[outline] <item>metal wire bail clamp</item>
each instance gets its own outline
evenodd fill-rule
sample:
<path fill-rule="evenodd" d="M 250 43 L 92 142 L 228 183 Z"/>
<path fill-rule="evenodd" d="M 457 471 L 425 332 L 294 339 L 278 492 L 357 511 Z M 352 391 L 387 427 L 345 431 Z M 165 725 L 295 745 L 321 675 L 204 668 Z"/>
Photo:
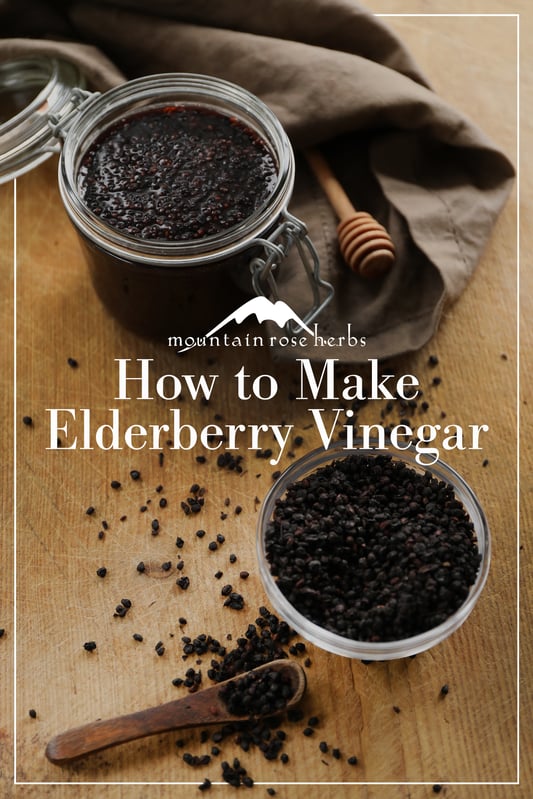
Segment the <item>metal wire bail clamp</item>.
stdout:
<path fill-rule="evenodd" d="M 281 299 L 275 275 L 276 271 L 287 257 L 293 245 L 296 246 L 308 278 L 314 302 L 311 307 L 300 320 L 301 324 L 290 318 L 285 325 L 288 334 L 296 335 L 307 327 L 327 305 L 333 297 L 334 289 L 332 285 L 320 277 L 320 263 L 318 254 L 308 234 L 305 224 L 285 210 L 282 214 L 283 220 L 268 239 L 256 239 L 253 243 L 262 247 L 265 252 L 253 258 L 249 264 L 252 275 L 252 284 L 256 294 L 277 301 Z M 325 297 L 320 296 L 325 290 Z"/>

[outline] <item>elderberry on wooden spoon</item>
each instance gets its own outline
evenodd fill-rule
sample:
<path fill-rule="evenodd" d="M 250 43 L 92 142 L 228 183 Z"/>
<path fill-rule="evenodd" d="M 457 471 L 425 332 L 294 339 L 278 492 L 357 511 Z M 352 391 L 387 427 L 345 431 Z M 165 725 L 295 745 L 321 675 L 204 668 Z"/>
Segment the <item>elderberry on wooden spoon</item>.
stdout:
<path fill-rule="evenodd" d="M 285 659 L 280 659 L 262 665 L 252 670 L 177 700 L 122 716 L 88 723 L 55 736 L 46 746 L 46 756 L 52 763 L 61 764 L 100 750 L 148 736 L 182 728 L 243 721 L 265 717 L 287 710 L 299 702 L 305 692 L 306 680 L 304 671 L 298 663 Z"/>

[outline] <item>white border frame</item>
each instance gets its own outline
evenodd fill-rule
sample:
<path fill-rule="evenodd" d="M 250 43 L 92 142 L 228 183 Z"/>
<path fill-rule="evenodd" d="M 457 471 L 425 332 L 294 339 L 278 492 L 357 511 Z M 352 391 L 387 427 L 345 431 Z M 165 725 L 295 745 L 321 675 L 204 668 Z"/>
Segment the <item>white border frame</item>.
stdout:
<path fill-rule="evenodd" d="M 515 163 L 516 167 L 517 221 L 516 227 L 517 261 L 517 387 L 517 431 L 517 485 L 516 489 L 517 511 L 517 538 L 516 545 L 517 579 L 516 592 L 517 598 L 516 613 L 517 639 L 516 680 L 517 690 L 517 721 L 516 732 L 517 756 L 515 781 L 456 781 L 442 782 L 438 779 L 431 781 L 398 782 L 386 781 L 312 782 L 290 782 L 256 781 L 253 785 L 276 786 L 401 786 L 439 785 L 520 786 L 520 496 L 519 492 L 520 480 L 520 291 L 520 57 L 520 13 L 372 13 L 377 18 L 427 17 L 491 17 L 516 18 L 517 63 L 516 68 L 516 96 L 517 106 Z M 66 781 L 17 781 L 17 656 L 17 470 L 17 397 L 16 393 L 17 379 L 17 178 L 13 182 L 13 301 L 13 334 L 14 338 L 13 353 L 14 416 L 13 421 L 13 532 L 13 648 L 14 657 L 13 680 L 13 785 L 75 786 L 136 785 L 148 786 L 155 785 L 185 785 L 198 787 L 200 780 L 180 782 L 128 782 L 120 781 L 104 782 L 82 781 L 78 782 Z M 226 785 L 225 781 L 212 781 L 211 785 Z"/>

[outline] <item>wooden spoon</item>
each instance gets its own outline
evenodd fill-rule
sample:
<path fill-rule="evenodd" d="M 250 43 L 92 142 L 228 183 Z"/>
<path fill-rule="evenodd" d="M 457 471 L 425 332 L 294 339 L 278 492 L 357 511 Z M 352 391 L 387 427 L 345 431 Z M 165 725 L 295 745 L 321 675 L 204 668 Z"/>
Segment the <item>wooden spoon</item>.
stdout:
<path fill-rule="evenodd" d="M 395 259 L 395 248 L 390 236 L 384 227 L 366 212 L 356 210 L 339 182 L 333 174 L 327 162 L 317 149 L 309 149 L 304 152 L 308 163 L 328 198 L 339 219 L 337 233 L 341 253 L 345 261 L 352 270 L 364 277 L 372 277 L 382 274 L 390 269 Z"/>
<path fill-rule="evenodd" d="M 69 730 L 54 737 L 46 746 L 46 756 L 52 763 L 62 764 L 82 756 L 116 745 L 148 736 L 182 728 L 212 724 L 248 720 L 250 716 L 239 716 L 232 714 L 220 696 L 221 688 L 229 683 L 238 680 L 242 674 L 235 677 L 168 703 L 122 716 L 105 720 L 100 720 Z M 288 708 L 299 702 L 303 695 L 306 687 L 305 673 L 298 663 L 284 658 L 260 666 L 251 671 L 258 672 L 269 669 L 281 672 L 293 690 L 293 694 L 284 707 Z"/>

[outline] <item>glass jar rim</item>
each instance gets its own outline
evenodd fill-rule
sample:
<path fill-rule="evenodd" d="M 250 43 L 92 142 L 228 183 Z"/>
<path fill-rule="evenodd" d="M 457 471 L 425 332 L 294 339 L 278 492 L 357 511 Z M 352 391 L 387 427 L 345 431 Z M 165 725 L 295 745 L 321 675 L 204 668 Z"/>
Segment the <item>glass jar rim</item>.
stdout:
<path fill-rule="evenodd" d="M 275 609 L 289 625 L 305 638 L 326 651 L 354 659 L 369 660 L 386 660 L 407 657 L 420 653 L 443 641 L 462 625 L 476 604 L 487 580 L 490 565 L 491 545 L 489 526 L 483 510 L 474 492 L 465 480 L 450 466 L 440 459 L 434 464 L 421 466 L 415 459 L 417 453 L 414 447 L 397 452 L 375 448 L 365 449 L 360 441 L 356 441 L 353 448 L 348 448 L 341 442 L 336 442 L 328 448 L 316 448 L 289 466 L 272 486 L 260 507 L 256 531 L 256 546 L 260 575 L 266 592 Z M 481 561 L 475 582 L 461 606 L 443 622 L 437 626 L 408 638 L 379 642 L 371 642 L 349 638 L 330 631 L 313 622 L 297 610 L 279 588 L 270 570 L 265 551 L 265 530 L 271 519 L 277 498 L 282 497 L 289 485 L 321 467 L 351 455 L 386 455 L 403 462 L 420 472 L 428 471 L 435 477 L 451 485 L 457 497 L 464 505 L 474 526 Z"/>
<path fill-rule="evenodd" d="M 0 183 L 7 182 L 29 171 L 58 151 L 59 147 L 48 122 L 49 114 L 64 114 L 71 106 L 71 95 L 74 89 L 83 89 L 85 82 L 84 76 L 76 65 L 64 59 L 40 54 L 31 54 L 0 62 L 0 92 L 9 96 L 32 89 L 34 93 L 24 106 L 19 105 L 15 113 L 0 123 Z"/>
<path fill-rule="evenodd" d="M 59 188 L 67 212 L 76 226 L 87 238 L 118 257 L 133 258 L 141 263 L 178 266 L 186 266 L 218 260 L 245 249 L 266 232 L 285 209 L 291 196 L 294 182 L 294 156 L 288 136 L 272 110 L 256 96 L 236 84 L 211 76 L 192 73 L 163 73 L 135 79 L 97 95 L 75 116 L 66 131 L 59 166 Z M 103 222 L 88 209 L 79 195 L 77 184 L 79 163 L 90 142 L 112 123 L 131 113 L 170 104 L 175 105 L 191 105 L 210 108 L 236 117 L 258 133 L 272 152 L 278 164 L 278 174 L 276 184 L 262 205 L 243 222 L 218 234 L 193 241 L 144 240 L 127 235 Z"/>

